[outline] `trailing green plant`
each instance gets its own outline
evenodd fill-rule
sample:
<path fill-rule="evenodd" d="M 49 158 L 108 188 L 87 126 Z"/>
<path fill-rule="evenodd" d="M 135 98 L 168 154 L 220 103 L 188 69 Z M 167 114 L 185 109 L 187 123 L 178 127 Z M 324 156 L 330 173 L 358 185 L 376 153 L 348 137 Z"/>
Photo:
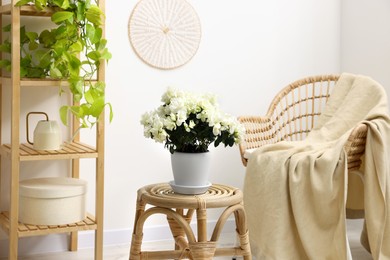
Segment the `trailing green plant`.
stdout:
<path fill-rule="evenodd" d="M 94 80 L 101 63 L 106 62 L 112 57 L 106 46 L 107 40 L 102 37 L 103 33 L 102 27 L 104 16 L 96 1 L 92 4 L 90 0 L 20 0 L 15 6 L 21 6 L 32 3 L 39 12 L 47 7 L 53 7 L 54 11 L 50 19 L 58 26 L 49 30 L 44 30 L 40 33 L 27 31 L 24 26 L 20 28 L 20 76 L 31 78 L 48 78 L 65 80 L 69 81 L 69 89 L 73 95 L 74 105 L 65 105 L 60 108 L 60 119 L 67 126 L 69 112 L 79 119 L 81 128 L 92 127 L 98 120 L 100 115 L 107 105 L 110 111 L 110 121 L 112 120 L 113 114 L 111 103 L 105 103 L 105 82 Z M 7 38 L 0 46 L 0 52 L 11 53 L 11 41 Z M 11 70 L 11 60 L 3 59 L 0 63 L 0 67 Z M 3 31 L 10 31 L 11 25 L 3 27 Z M 61 88 L 60 93 L 65 92 Z"/>

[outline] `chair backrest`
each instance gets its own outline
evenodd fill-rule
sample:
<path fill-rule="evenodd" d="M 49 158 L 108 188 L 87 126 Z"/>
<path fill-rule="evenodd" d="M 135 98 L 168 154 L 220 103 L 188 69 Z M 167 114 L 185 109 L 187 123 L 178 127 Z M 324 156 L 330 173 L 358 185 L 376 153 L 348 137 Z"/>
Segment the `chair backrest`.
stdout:
<path fill-rule="evenodd" d="M 267 113 L 265 117 L 253 116 L 247 116 L 239 117 L 239 121 L 243 124 L 246 129 L 246 134 L 243 141 L 240 145 L 240 150 L 242 154 L 248 149 L 256 148 L 266 144 L 274 143 L 285 140 L 292 141 L 303 140 L 316 124 L 318 116 L 320 115 L 339 77 L 338 75 L 323 75 L 304 78 L 296 81 L 283 88 L 275 97 L 270 105 Z"/>

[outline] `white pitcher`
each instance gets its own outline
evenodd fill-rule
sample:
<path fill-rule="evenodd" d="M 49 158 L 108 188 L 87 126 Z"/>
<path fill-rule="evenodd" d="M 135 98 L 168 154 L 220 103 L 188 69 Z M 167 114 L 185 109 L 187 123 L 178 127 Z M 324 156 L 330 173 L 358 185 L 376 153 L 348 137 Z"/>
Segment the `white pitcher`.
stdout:
<path fill-rule="evenodd" d="M 57 122 L 53 120 L 49 120 L 48 115 L 43 112 L 29 112 L 26 117 L 26 122 L 27 142 L 33 145 L 33 148 L 37 150 L 56 150 L 60 149 L 62 141 L 61 140 L 61 134 L 59 126 Z M 29 139 L 29 122 L 28 122 L 30 114 L 41 114 L 46 116 L 46 120 L 40 120 L 37 124 L 36 128 L 34 130 L 34 139 L 32 143 Z"/>

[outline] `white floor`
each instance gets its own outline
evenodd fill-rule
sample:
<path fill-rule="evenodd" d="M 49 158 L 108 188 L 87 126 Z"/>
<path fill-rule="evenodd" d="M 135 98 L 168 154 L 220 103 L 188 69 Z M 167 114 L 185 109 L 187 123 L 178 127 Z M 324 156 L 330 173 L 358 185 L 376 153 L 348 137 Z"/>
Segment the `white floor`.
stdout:
<path fill-rule="evenodd" d="M 360 234 L 362 222 L 361 220 L 348 220 L 348 234 L 353 260 L 371 260 L 372 258 L 368 252 L 360 245 Z M 84 249 L 76 252 L 50 253 L 50 254 L 19 257 L 20 260 L 90 260 L 94 259 L 93 254 L 93 249 Z M 104 247 L 104 260 L 124 260 L 129 258 L 129 245 L 117 245 L 119 246 Z M 160 241 L 158 242 L 149 242 L 143 244 L 143 248 L 149 250 L 155 250 L 167 248 L 172 248 L 172 241 Z M 234 244 L 235 240 L 235 234 L 231 233 L 221 235 L 220 246 L 230 246 Z M 233 259 L 230 257 L 217 257 L 218 260 Z M 6 258 L 1 258 L 2 260 Z"/>

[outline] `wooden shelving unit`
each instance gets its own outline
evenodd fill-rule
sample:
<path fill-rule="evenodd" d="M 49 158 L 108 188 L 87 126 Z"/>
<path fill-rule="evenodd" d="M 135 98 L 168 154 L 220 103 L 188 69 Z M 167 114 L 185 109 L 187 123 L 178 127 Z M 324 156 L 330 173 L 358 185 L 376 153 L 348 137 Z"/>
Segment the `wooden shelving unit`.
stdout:
<path fill-rule="evenodd" d="M 11 114 L 11 134 L 10 143 L 5 143 L 0 139 L 0 169 L 4 160 L 10 161 L 10 206 L 8 211 L 0 212 L 0 227 L 8 234 L 9 244 L 9 260 L 18 260 L 18 238 L 58 233 L 70 233 L 70 243 L 69 250 L 77 251 L 78 231 L 95 230 L 95 259 L 99 260 L 103 259 L 103 227 L 104 173 L 104 131 L 105 125 L 103 113 L 96 127 L 96 147 L 82 143 L 78 135 L 70 142 L 64 143 L 60 150 L 52 151 L 35 151 L 30 144 L 21 143 L 20 136 L 20 95 L 24 87 L 60 87 L 69 85 L 66 81 L 34 79 L 20 79 L 20 32 L 21 16 L 35 16 L 50 17 L 55 9 L 47 8 L 39 12 L 32 6 L 15 7 L 17 0 L 11 0 L 10 4 L 3 5 L 0 0 L 0 18 L 5 15 L 10 16 L 11 30 L 11 59 L 12 67 L 10 76 L 3 76 L 0 72 L 0 101 L 3 95 L 3 88 L 11 88 L 11 106 L 10 110 Z M 70 177 L 80 178 L 80 160 L 84 158 L 94 158 L 96 162 L 96 177 L 95 210 L 94 215 L 88 214 L 87 218 L 80 222 L 57 226 L 28 225 L 18 222 L 19 206 L 19 183 L 20 163 L 24 161 L 68 160 L 72 163 Z M 101 63 L 97 75 L 97 80 L 105 82 L 105 64 Z M 75 132 L 78 127 L 77 121 L 73 118 L 71 133 Z M 105 13 L 104 0 L 99 0 L 99 6 Z M 0 126 L 2 125 L 2 121 L 3 105 L 0 105 Z M 0 29 L 4 26 L 0 19 Z M 2 136 L 2 128 L 0 127 L 0 138 Z M 0 189 L 0 196 L 3 194 Z M 5 173 L 0 172 L 0 176 Z"/>

